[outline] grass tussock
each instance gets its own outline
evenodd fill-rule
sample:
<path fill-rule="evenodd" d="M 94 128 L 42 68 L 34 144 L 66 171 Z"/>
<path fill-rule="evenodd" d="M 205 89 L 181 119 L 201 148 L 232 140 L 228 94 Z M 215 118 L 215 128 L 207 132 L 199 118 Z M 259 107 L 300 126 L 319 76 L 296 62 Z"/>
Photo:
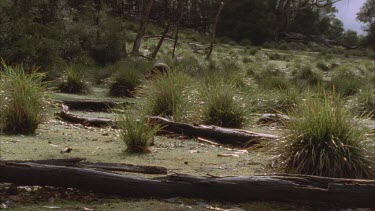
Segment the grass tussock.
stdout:
<path fill-rule="evenodd" d="M 42 113 L 46 100 L 45 87 L 43 83 L 44 74 L 37 73 L 37 69 L 33 69 L 30 73 L 25 72 L 23 66 L 9 66 L 4 63 L 2 65 L 2 70 L 0 73 L 0 102 L 2 103 L 0 109 L 0 125 L 3 132 L 13 134 L 34 134 L 42 120 Z"/>
<path fill-rule="evenodd" d="M 363 86 L 363 82 L 362 82 L 361 78 L 351 71 L 347 70 L 341 70 L 341 69 L 336 72 L 332 78 L 331 83 L 335 91 L 341 95 L 342 96 L 351 96 L 357 94 Z"/>
<path fill-rule="evenodd" d="M 374 176 L 374 172 L 371 168 L 371 162 L 364 148 L 363 142 L 366 138 L 366 134 L 367 130 L 361 127 L 352 117 L 349 110 L 344 107 L 342 100 L 324 95 L 326 97 L 316 98 L 308 97 L 306 101 L 298 111 L 291 112 L 292 120 L 286 125 L 290 131 L 282 148 L 281 156 L 282 166 L 287 171 L 292 173 L 343 178 L 370 178 Z"/>
<path fill-rule="evenodd" d="M 188 75 L 182 72 L 174 70 L 171 70 L 168 75 L 162 74 L 156 74 L 152 80 L 147 81 L 138 91 L 138 95 L 145 99 L 145 112 L 149 115 L 163 116 L 165 117 L 172 118 L 177 121 L 182 119 L 185 115 L 187 111 L 189 103 L 187 95 L 187 85 L 189 84 L 190 78 Z"/>
<path fill-rule="evenodd" d="M 133 97 L 135 89 L 141 84 L 141 80 L 142 76 L 139 72 L 133 69 L 125 69 L 127 70 L 122 70 L 118 72 L 114 78 L 114 79 L 110 86 L 109 94 L 110 96 L 123 97 Z"/>
<path fill-rule="evenodd" d="M 68 65 L 70 66 L 67 66 L 64 72 L 64 75 L 62 76 L 60 84 L 58 86 L 58 90 L 63 93 L 80 94 L 87 94 L 91 91 L 88 85 L 84 80 L 84 78 L 83 71 L 79 70 L 81 69 L 72 65 Z"/>
<path fill-rule="evenodd" d="M 203 92 L 203 101 L 205 102 L 202 117 L 205 124 L 214 125 L 225 127 L 234 128 L 241 128 L 244 124 L 246 120 L 246 113 L 240 96 L 236 95 L 235 85 L 219 84 L 221 83 L 204 88 L 206 89 Z"/>
<path fill-rule="evenodd" d="M 156 125 L 152 125 L 145 116 L 141 116 L 138 120 L 134 115 L 128 114 L 119 114 L 118 119 L 117 125 L 120 130 L 120 137 L 127 147 L 126 151 L 130 153 L 146 153 L 150 152 L 148 148 L 152 143 L 155 135 L 160 130 L 160 126 Z"/>

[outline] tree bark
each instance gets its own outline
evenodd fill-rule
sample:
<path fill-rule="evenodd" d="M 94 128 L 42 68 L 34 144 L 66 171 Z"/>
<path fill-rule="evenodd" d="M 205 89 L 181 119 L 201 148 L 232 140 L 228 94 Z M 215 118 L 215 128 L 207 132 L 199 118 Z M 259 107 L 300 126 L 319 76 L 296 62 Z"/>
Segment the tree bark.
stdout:
<path fill-rule="evenodd" d="M 149 0 L 147 4 L 145 5 L 142 16 L 139 29 L 135 40 L 131 54 L 134 56 L 139 56 L 139 50 L 141 45 L 142 37 L 144 36 L 147 25 L 149 13 L 150 13 L 154 0 Z"/>
<path fill-rule="evenodd" d="M 30 163 L 57 166 L 66 167 L 87 168 L 99 170 L 115 171 L 122 172 L 142 173 L 145 174 L 167 174 L 167 169 L 163 167 L 152 166 L 136 165 L 127 164 L 119 163 L 87 162 L 85 158 L 70 158 L 66 159 L 51 159 L 47 160 L 27 161 L 8 161 L 6 162 L 18 163 L 16 164 Z"/>
<path fill-rule="evenodd" d="M 196 198 L 208 200 L 235 202 L 268 201 L 293 202 L 303 202 L 311 204 L 326 204 L 335 205 L 340 207 L 369 208 L 375 206 L 375 180 L 361 180 L 326 178 L 309 176 L 259 176 L 237 177 L 202 177 L 187 175 L 174 175 L 152 179 L 117 174 L 81 168 L 56 166 L 30 163 L 20 163 L 0 162 L 0 182 L 11 183 L 18 185 L 31 186 L 52 186 L 68 188 L 74 188 L 112 195 L 135 198 L 164 198 L 179 197 Z"/>
<path fill-rule="evenodd" d="M 86 111 L 107 111 L 112 109 L 130 104 L 129 102 L 121 102 L 109 101 L 97 100 L 94 99 L 90 100 L 61 100 L 55 101 L 55 103 L 63 104 L 69 107 L 69 109 L 73 110 Z"/>
<path fill-rule="evenodd" d="M 209 60 L 211 56 L 213 50 L 216 34 L 217 25 L 218 23 L 221 12 L 224 6 L 224 2 L 221 2 L 220 6 L 216 15 L 215 20 L 212 31 L 211 40 L 210 46 L 208 52 L 206 59 Z"/>
<path fill-rule="evenodd" d="M 232 129 L 215 126 L 196 125 L 192 125 L 181 123 L 174 122 L 164 118 L 160 117 L 148 117 L 152 123 L 160 124 L 162 127 L 162 132 L 171 132 L 188 136 L 195 137 L 200 137 L 215 141 L 220 144 L 244 147 L 249 147 L 253 145 L 261 143 L 263 141 L 276 140 L 280 137 L 274 135 L 258 133 L 253 132 L 244 130 Z"/>
<path fill-rule="evenodd" d="M 56 113 L 56 116 L 67 122 L 73 123 L 76 124 L 81 124 L 85 126 L 99 127 L 114 126 L 115 126 L 115 122 L 114 121 L 110 119 L 98 118 L 91 118 L 78 116 L 61 111 L 60 113 Z"/>
<path fill-rule="evenodd" d="M 170 24 L 171 23 L 167 23 L 167 25 L 158 43 L 158 44 L 154 50 L 151 56 L 152 59 L 154 60 L 156 57 L 166 37 L 168 32 L 169 32 Z"/>

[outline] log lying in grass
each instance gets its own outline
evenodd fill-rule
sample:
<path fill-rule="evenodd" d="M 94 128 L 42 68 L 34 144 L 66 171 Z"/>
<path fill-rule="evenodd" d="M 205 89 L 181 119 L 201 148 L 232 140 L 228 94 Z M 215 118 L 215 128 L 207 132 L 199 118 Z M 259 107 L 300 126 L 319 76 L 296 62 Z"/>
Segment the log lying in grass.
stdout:
<path fill-rule="evenodd" d="M 110 126 L 114 126 L 115 124 L 115 122 L 114 121 L 110 119 L 98 118 L 89 118 L 75 115 L 62 111 L 59 113 L 54 114 L 66 122 L 68 122 L 76 124 L 81 124 L 87 126 L 99 127 Z"/>
<path fill-rule="evenodd" d="M 56 101 L 56 103 L 60 103 L 65 105 L 69 107 L 71 110 L 90 111 L 97 111 L 97 112 L 101 111 L 105 112 L 111 109 L 116 108 L 120 106 L 125 106 L 131 103 L 127 102 L 123 102 L 107 101 L 96 100 L 92 99 L 94 100 L 68 100 Z"/>
<path fill-rule="evenodd" d="M 18 163 L 0 162 L 0 182 L 29 186 L 52 186 L 70 188 L 74 188 L 112 195 L 119 195 L 124 197 L 141 198 L 161 198 L 180 197 L 195 198 L 219 201 L 240 202 L 263 201 L 302 202 L 306 202 L 310 204 L 333 204 L 342 207 L 358 207 L 363 208 L 375 206 L 375 180 L 359 180 L 327 178 L 304 176 L 263 176 L 241 177 L 227 177 L 221 178 L 213 177 L 203 177 L 184 175 L 174 175 L 166 177 L 151 179 L 140 177 L 129 176 L 87 169 L 46 165 L 31 163 Z"/>
<path fill-rule="evenodd" d="M 29 161 L 6 161 L 18 164 L 29 163 L 41 164 L 46 165 L 71 167 L 86 168 L 101 170 L 124 172 L 140 173 L 147 174 L 167 174 L 167 169 L 163 167 L 154 166 L 134 165 L 130 164 L 114 163 L 92 162 L 87 162 L 85 158 L 70 158 L 68 159 L 51 159 L 47 160 Z"/>
<path fill-rule="evenodd" d="M 194 125 L 187 124 L 174 122 L 165 118 L 159 117 L 149 117 L 150 121 L 154 123 L 159 124 L 163 127 L 163 132 L 169 132 L 181 134 L 189 136 L 206 138 L 207 139 L 216 141 L 218 143 L 226 145 L 231 145 L 244 147 L 248 147 L 253 145 L 258 144 L 263 141 L 275 140 L 279 138 L 278 136 L 268 134 L 258 133 L 253 132 L 244 130 L 223 128 L 216 126 Z"/>

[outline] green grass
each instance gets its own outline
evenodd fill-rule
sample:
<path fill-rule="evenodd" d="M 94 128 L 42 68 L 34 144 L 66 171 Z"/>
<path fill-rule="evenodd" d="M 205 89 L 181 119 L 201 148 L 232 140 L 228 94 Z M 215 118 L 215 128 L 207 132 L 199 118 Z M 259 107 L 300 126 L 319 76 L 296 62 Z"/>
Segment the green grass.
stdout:
<path fill-rule="evenodd" d="M 156 134 L 161 128 L 157 125 L 152 125 L 143 114 L 138 120 L 133 114 L 125 113 L 127 114 L 118 114 L 118 120 L 117 125 L 120 130 L 120 136 L 121 140 L 125 143 L 126 147 L 126 151 L 130 153 L 145 153 L 150 152 L 148 148 L 152 143 L 153 139 Z"/>
<path fill-rule="evenodd" d="M 354 106 L 354 110 L 357 111 L 355 112 L 361 115 L 368 115 L 373 118 L 374 118 L 375 110 L 375 94 L 373 89 L 369 88 L 368 88 L 360 91 L 357 96 L 357 102 Z"/>
<path fill-rule="evenodd" d="M 350 96 L 355 94 L 358 93 L 363 86 L 363 82 L 360 77 L 351 71 L 347 69 L 345 69 L 339 68 L 335 73 L 333 77 L 332 78 L 331 83 L 333 87 L 334 90 L 342 96 Z"/>
<path fill-rule="evenodd" d="M 134 96 L 134 92 L 136 89 L 141 83 L 142 74 L 131 68 L 129 69 L 124 69 L 119 71 L 114 78 L 113 82 L 110 85 L 109 95 L 111 96 L 122 97 L 132 97 Z"/>
<path fill-rule="evenodd" d="M 204 103 L 203 114 L 203 120 L 205 124 L 214 125 L 232 128 L 241 128 L 244 124 L 246 120 L 246 109 L 242 101 L 240 96 L 236 95 L 236 90 L 234 85 L 228 84 L 223 84 L 219 83 L 219 84 L 206 87 L 205 86 L 202 94 Z"/>
<path fill-rule="evenodd" d="M 0 125 L 3 132 L 13 134 L 34 134 L 42 120 L 42 114 L 46 101 L 46 96 L 45 87 L 42 81 L 43 81 L 44 75 L 36 72 L 38 69 L 34 69 L 27 73 L 21 65 L 17 66 L 9 66 L 3 63 L 3 70 L 0 74 L 1 81 L 0 82 L 0 102 L 2 102 L 0 109 Z"/>
<path fill-rule="evenodd" d="M 80 94 L 87 94 L 91 91 L 88 85 L 84 80 L 84 78 L 83 71 L 77 66 L 70 65 L 68 66 L 67 66 L 64 72 L 64 75 L 62 76 L 60 84 L 58 86 L 58 90 L 63 93 Z"/>
<path fill-rule="evenodd" d="M 299 70 L 298 70 L 296 78 L 300 86 L 301 85 L 302 87 L 311 86 L 316 86 L 321 84 L 323 80 L 321 75 L 318 73 L 313 71 L 311 65 L 307 63 L 305 64 L 303 64 L 299 65 Z"/>
<path fill-rule="evenodd" d="M 288 172 L 293 173 L 332 177 L 347 178 L 372 178 L 375 172 L 371 168 L 371 160 L 364 148 L 363 141 L 366 140 L 367 129 L 361 127 L 357 121 L 353 119 L 348 109 L 345 108 L 343 101 L 338 98 L 332 97 L 326 95 L 320 98 L 314 98 L 310 95 L 301 107 L 290 114 L 292 118 L 290 122 L 286 124 L 289 132 L 286 137 L 286 140 L 281 149 L 281 166 Z"/>
<path fill-rule="evenodd" d="M 188 75 L 181 71 L 171 70 L 168 75 L 162 74 L 156 74 L 153 79 L 148 81 L 139 89 L 138 94 L 141 97 L 145 100 L 144 106 L 145 112 L 149 115 L 154 115 L 167 117 L 172 118 L 177 121 L 183 119 L 186 113 L 189 106 L 189 102 L 187 96 L 187 85 L 189 84 L 190 78 Z"/>

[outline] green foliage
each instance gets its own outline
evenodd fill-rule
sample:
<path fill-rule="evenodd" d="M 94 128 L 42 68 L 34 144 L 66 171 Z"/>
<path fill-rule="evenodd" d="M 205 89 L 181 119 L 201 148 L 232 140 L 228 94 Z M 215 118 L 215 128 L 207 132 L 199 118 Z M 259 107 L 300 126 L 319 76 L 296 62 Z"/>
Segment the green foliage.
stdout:
<path fill-rule="evenodd" d="M 285 141 L 281 149 L 281 165 L 287 171 L 291 173 L 343 178 L 370 178 L 374 176 L 374 172 L 371 168 L 370 158 L 367 157 L 367 153 L 364 148 L 363 142 L 366 138 L 367 131 L 356 122 L 345 107 L 340 99 L 333 97 L 325 96 L 321 98 L 314 98 L 309 95 L 307 99 L 300 109 L 290 113 L 292 117 L 290 123 L 286 123 L 289 132 Z"/>
<path fill-rule="evenodd" d="M 291 86 L 290 82 L 285 78 L 284 77 L 279 70 L 274 67 L 274 65 L 268 65 L 265 70 L 258 74 L 256 78 L 257 81 L 259 86 L 264 89 L 269 90 L 285 90 L 290 88 Z"/>
<path fill-rule="evenodd" d="M 110 90 L 109 93 L 111 96 L 124 97 L 133 97 L 135 89 L 141 84 L 141 80 L 142 76 L 139 72 L 131 68 L 127 68 L 127 69 L 120 70 L 116 75 L 113 82 L 110 86 Z"/>
<path fill-rule="evenodd" d="M 244 106 L 240 96 L 236 95 L 236 90 L 234 85 L 227 84 L 221 83 L 217 83 L 219 84 L 209 86 L 205 86 L 202 92 L 203 100 L 205 102 L 203 110 L 203 120 L 205 124 L 214 125 L 232 128 L 241 128 L 244 124 L 246 120 L 246 114 Z"/>
<path fill-rule="evenodd" d="M 375 110 L 375 94 L 373 89 L 367 88 L 369 89 L 364 89 L 359 92 L 357 98 L 357 103 L 354 107 L 354 110 L 358 113 L 362 115 L 368 115 L 372 118 L 374 118 Z"/>
<path fill-rule="evenodd" d="M 61 92 L 65 93 L 82 94 L 88 94 L 90 90 L 90 89 L 88 85 L 84 80 L 83 70 L 82 67 L 71 65 L 70 65 L 65 68 L 64 75 L 62 76 L 60 84 L 58 86 L 58 90 Z"/>
<path fill-rule="evenodd" d="M 156 125 L 152 125 L 143 114 L 138 120 L 133 114 L 126 113 L 128 114 L 119 114 L 118 117 L 117 125 L 120 130 L 120 138 L 125 144 L 127 148 L 127 152 L 132 153 L 145 153 L 149 152 L 148 147 L 152 144 L 155 134 L 160 130 L 160 126 Z"/>
<path fill-rule="evenodd" d="M 9 66 L 4 63 L 3 64 L 2 72 L 0 72 L 0 101 L 2 104 L 0 108 L 0 124 L 1 128 L 5 133 L 18 134 L 34 134 L 42 120 L 42 111 L 43 111 L 46 99 L 45 88 L 43 82 L 42 82 L 44 75 L 36 72 L 38 69 L 34 69 L 27 73 L 22 66 Z"/>
<path fill-rule="evenodd" d="M 297 75 L 297 79 L 302 81 L 301 85 L 304 84 L 308 85 L 309 86 L 315 86 L 321 84 L 323 80 L 321 75 L 320 74 L 313 71 L 310 64 L 302 64 L 301 66 L 300 64 L 300 69 Z"/>
<path fill-rule="evenodd" d="M 340 68 L 336 70 L 335 74 L 332 78 L 331 82 L 334 90 L 338 93 L 343 96 L 348 96 L 356 94 L 363 86 L 363 82 L 361 81 L 360 77 L 356 75 L 356 74 L 349 70 L 344 68 Z"/>
<path fill-rule="evenodd" d="M 141 88 L 138 94 L 146 100 L 145 105 L 145 112 L 149 115 L 155 115 L 167 117 L 170 117 L 177 121 L 182 119 L 186 113 L 189 103 L 186 95 L 187 95 L 186 90 L 190 80 L 190 77 L 184 73 L 176 70 L 171 70 L 168 75 L 162 74 L 155 75 L 152 80 L 147 81 Z"/>

